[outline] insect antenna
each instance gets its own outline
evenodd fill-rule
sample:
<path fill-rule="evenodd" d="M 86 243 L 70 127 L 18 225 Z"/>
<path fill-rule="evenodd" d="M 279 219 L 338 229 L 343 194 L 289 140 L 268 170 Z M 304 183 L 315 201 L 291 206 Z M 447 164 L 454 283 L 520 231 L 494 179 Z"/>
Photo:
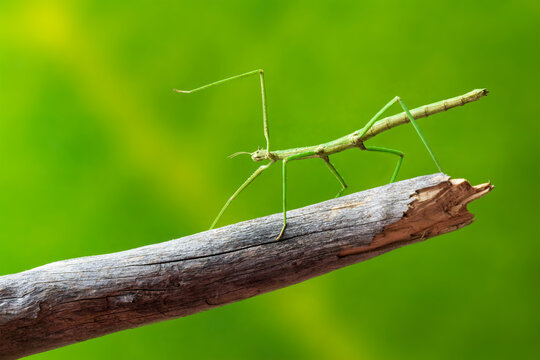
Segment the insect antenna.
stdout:
<path fill-rule="evenodd" d="M 233 158 L 239 155 L 245 154 L 250 155 L 252 154 L 249 152 L 237 152 L 232 154 L 226 157 L 229 158 Z"/>

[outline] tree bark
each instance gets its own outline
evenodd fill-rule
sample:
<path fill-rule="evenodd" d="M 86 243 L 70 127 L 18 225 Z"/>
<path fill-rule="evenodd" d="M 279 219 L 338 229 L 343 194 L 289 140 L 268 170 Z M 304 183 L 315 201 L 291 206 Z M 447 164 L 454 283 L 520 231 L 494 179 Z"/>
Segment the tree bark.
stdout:
<path fill-rule="evenodd" d="M 461 228 L 473 222 L 473 215 L 467 211 L 466 204 L 490 191 L 494 187 L 489 183 L 473 187 L 464 179 L 451 180 L 445 174 L 433 174 L 390 184 L 288 212 L 288 226 L 281 241 L 274 241 L 281 227 L 282 215 L 276 214 L 184 237 L 179 239 L 116 253 L 60 261 L 20 273 L 0 277 L 0 359 L 13 359 L 145 324 L 189 315 L 294 284 L 348 265 L 369 259 L 396 248 Z"/>

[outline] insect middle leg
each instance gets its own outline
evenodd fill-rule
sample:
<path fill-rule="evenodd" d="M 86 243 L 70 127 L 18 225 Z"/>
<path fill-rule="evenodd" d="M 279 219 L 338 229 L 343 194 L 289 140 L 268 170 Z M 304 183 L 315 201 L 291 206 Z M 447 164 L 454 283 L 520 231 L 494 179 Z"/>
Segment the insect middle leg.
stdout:
<path fill-rule="evenodd" d="M 346 189 L 348 187 L 343 178 L 338 172 L 337 170 L 329 160 L 330 159 L 326 156 L 327 157 L 322 157 L 322 158 L 329 169 L 336 177 L 340 183 L 342 187 L 335 197 L 336 198 L 340 197 L 342 194 Z"/>
<path fill-rule="evenodd" d="M 276 239 L 276 242 L 282 238 L 284 232 L 287 225 L 287 218 L 286 214 L 287 210 L 286 205 L 286 197 L 287 191 L 286 184 L 287 174 L 286 170 L 287 164 L 290 161 L 303 158 L 310 156 L 315 155 L 315 151 L 310 151 L 291 156 L 283 160 L 282 180 L 283 194 L 282 202 L 283 210 L 283 225 L 281 230 L 279 234 Z"/>

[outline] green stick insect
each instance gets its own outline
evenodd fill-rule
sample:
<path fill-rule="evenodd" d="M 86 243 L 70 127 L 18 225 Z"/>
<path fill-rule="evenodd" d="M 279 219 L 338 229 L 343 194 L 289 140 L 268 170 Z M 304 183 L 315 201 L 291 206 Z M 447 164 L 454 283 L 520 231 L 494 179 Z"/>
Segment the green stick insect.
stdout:
<path fill-rule="evenodd" d="M 405 154 L 400 151 L 382 147 L 364 145 L 365 141 L 386 130 L 410 122 L 414 128 L 440 172 L 442 172 L 440 165 L 426 139 L 423 135 L 415 120 L 421 118 L 478 100 L 489 92 L 485 89 L 477 89 L 460 96 L 423 106 L 410 111 L 400 97 L 395 97 L 373 116 L 364 127 L 338 139 L 317 145 L 283 150 L 270 150 L 269 134 L 264 77 L 264 71 L 260 69 L 227 78 L 190 90 L 173 90 L 180 93 L 189 94 L 234 80 L 259 74 L 262 102 L 264 135 L 266 140 L 266 149 L 259 149 L 251 153 L 244 153 L 251 155 L 252 160 L 256 162 L 268 160 L 267 164 L 261 166 L 235 191 L 222 208 L 209 229 L 213 229 L 226 209 L 235 198 L 252 182 L 262 173 L 277 161 L 282 161 L 282 176 L 283 196 L 282 200 L 283 212 L 283 225 L 276 240 L 280 240 L 284 233 L 287 223 L 286 193 L 287 165 L 290 161 L 311 158 L 320 158 L 335 176 L 341 185 L 341 189 L 335 197 L 341 196 L 347 187 L 346 183 L 329 159 L 330 155 L 352 148 L 368 151 L 385 153 L 397 156 L 397 163 L 390 182 L 394 182 L 397 176 Z M 379 120 L 383 114 L 395 103 L 399 103 L 404 112 Z M 244 152 L 232 154 L 232 157 Z"/>

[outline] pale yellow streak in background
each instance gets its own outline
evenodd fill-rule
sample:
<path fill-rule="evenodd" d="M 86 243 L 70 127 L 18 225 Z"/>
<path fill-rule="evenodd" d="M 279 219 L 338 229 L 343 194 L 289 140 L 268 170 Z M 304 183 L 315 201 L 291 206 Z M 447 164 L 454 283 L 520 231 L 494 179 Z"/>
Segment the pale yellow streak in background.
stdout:
<path fill-rule="evenodd" d="M 1 29 L 0 40 L 25 50 L 41 51 L 39 56 L 50 57 L 71 71 L 78 84 L 81 96 L 87 100 L 90 108 L 100 112 L 96 118 L 101 120 L 101 124 L 111 135 L 123 157 L 147 177 L 165 199 L 189 206 L 193 210 L 204 215 L 193 217 L 204 219 L 208 209 L 193 189 L 205 189 L 207 197 L 214 196 L 211 184 L 214 180 L 205 178 L 204 164 L 198 163 L 195 158 L 182 154 L 181 150 L 197 144 L 186 144 L 187 138 L 182 139 L 182 147 L 176 146 L 175 137 L 152 121 L 155 117 L 145 105 L 145 101 L 137 96 L 134 90 L 137 84 L 119 76 L 108 64 L 107 57 L 91 34 L 77 24 L 77 17 L 72 10 L 57 2 L 24 2 L 17 15 L 11 12 L 9 19 L 0 15 Z M 358 329 L 347 331 L 347 327 L 329 316 L 328 309 L 320 300 L 325 294 L 308 293 L 306 288 L 292 296 L 282 296 L 277 302 L 282 302 L 280 314 L 275 318 L 278 324 L 298 340 L 318 358 L 333 359 L 371 359 L 367 354 L 367 346 L 357 338 L 351 338 L 350 334 L 358 334 Z M 162 168 L 169 170 L 166 174 L 162 172 Z"/>
<path fill-rule="evenodd" d="M 212 190 L 212 179 L 207 179 L 205 175 L 204 162 L 199 163 L 196 158 L 182 153 L 181 149 L 194 148 L 198 145 L 188 143 L 187 137 L 182 138 L 182 146 L 175 145 L 180 141 L 166 129 L 160 128 L 144 99 L 136 95 L 137 84 L 121 76 L 106 64 L 111 63 L 97 41 L 83 28 L 78 25 L 77 16 L 68 8 L 57 2 L 22 2 L 18 13 L 10 12 L 9 17 L 0 16 L 1 27 L 0 34 L 0 41 L 8 42 L 24 51 L 40 51 L 39 55 L 48 58 L 52 58 L 71 72 L 79 87 L 80 94 L 88 103 L 88 108 L 99 112 L 96 117 L 111 136 L 122 157 L 147 177 L 150 186 L 167 201 L 178 203 L 178 207 L 190 208 L 190 212 L 205 214 L 200 216 L 193 216 L 194 220 L 207 218 L 208 210 L 204 200 L 200 200 L 200 195 L 210 198 L 215 195 Z"/>

